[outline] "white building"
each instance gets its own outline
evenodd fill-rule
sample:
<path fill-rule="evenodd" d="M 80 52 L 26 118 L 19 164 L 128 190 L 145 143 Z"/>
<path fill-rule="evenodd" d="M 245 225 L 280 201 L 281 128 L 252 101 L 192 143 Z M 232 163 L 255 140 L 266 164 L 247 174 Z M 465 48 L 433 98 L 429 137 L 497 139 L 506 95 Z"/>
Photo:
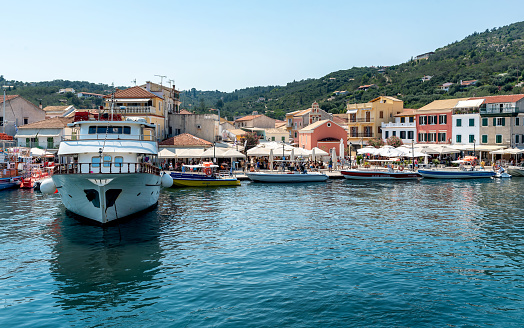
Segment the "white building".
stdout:
<path fill-rule="evenodd" d="M 404 144 L 410 144 L 415 141 L 416 131 L 416 127 L 415 114 L 413 109 L 404 109 L 404 111 L 399 114 L 394 115 L 395 122 L 387 123 L 383 122 L 381 123 L 382 137 L 385 140 L 392 136 L 395 136 L 400 138 Z"/>
<path fill-rule="evenodd" d="M 19 147 L 39 148 L 51 150 L 52 149 L 58 149 L 61 140 L 66 136 L 71 137 L 73 133 L 71 128 L 66 125 L 72 122 L 74 118 L 53 117 L 55 118 L 46 119 L 38 122 L 32 123 L 19 127 L 18 133 L 15 136 L 18 142 Z"/>
<path fill-rule="evenodd" d="M 480 116 L 479 109 L 484 100 L 482 99 L 477 99 L 473 100 L 463 100 L 458 102 L 454 108 L 452 116 L 452 144 L 465 145 L 480 144 Z"/>

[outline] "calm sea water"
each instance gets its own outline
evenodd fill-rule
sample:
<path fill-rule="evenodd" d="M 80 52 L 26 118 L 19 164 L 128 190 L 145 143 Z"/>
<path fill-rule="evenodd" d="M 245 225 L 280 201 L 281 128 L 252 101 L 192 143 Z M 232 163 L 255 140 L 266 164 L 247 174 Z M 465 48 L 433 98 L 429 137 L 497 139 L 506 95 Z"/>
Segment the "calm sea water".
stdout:
<path fill-rule="evenodd" d="M 64 209 L 56 195 L 47 196 L 22 190 L 4 191 L 0 193 L 0 321 L 3 327 L 265 327 L 444 327 L 449 326 L 472 327 L 521 327 L 524 320 L 524 178 L 510 181 L 478 180 L 474 181 L 428 180 L 390 183 L 337 181 L 307 185 L 280 185 L 245 183 L 235 188 L 163 190 L 157 208 L 141 216 L 113 227 L 103 228 L 80 222 Z"/>

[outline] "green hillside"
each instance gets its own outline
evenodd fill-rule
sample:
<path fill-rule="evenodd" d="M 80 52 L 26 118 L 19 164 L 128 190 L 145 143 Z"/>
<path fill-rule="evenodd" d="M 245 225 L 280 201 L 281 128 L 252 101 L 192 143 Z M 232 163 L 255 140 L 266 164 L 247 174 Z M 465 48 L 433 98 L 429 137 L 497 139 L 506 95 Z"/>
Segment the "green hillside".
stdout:
<path fill-rule="evenodd" d="M 207 112 L 211 108 L 220 108 L 222 116 L 231 118 L 257 111 L 272 117 L 282 119 L 286 112 L 310 107 L 313 101 L 319 102 L 322 109 L 335 113 L 344 112 L 346 103 L 365 102 L 381 95 L 395 96 L 404 101 L 407 108 L 419 108 L 434 100 L 450 98 L 518 93 L 524 93 L 522 86 L 524 66 L 524 21 L 511 25 L 473 34 L 460 41 L 435 50 L 427 60 L 411 60 L 395 66 L 385 67 L 356 67 L 331 73 L 319 79 L 312 79 L 291 82 L 284 86 L 273 86 L 248 88 L 229 93 L 214 91 L 185 91 L 181 93 L 182 107 L 197 112 Z M 460 86 L 460 80 L 479 80 L 475 85 L 466 87 Z M 357 91 L 360 85 L 375 84 L 378 88 L 365 91 Z M 454 83 L 448 92 L 439 90 L 439 86 L 447 82 Z M 346 90 L 347 94 L 337 96 L 332 92 Z M 422 76 L 432 76 L 429 81 L 422 82 Z"/>

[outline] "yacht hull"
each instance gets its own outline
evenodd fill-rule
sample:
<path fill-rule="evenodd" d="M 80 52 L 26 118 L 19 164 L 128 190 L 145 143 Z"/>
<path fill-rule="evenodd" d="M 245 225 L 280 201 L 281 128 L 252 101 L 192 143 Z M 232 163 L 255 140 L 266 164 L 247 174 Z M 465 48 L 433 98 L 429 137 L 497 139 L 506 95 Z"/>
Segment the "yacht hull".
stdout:
<path fill-rule="evenodd" d="M 155 174 L 143 173 L 123 173 L 119 174 L 56 174 L 52 177 L 65 208 L 76 214 L 103 224 L 125 217 L 144 210 L 156 204 L 160 193 L 161 177 Z"/>

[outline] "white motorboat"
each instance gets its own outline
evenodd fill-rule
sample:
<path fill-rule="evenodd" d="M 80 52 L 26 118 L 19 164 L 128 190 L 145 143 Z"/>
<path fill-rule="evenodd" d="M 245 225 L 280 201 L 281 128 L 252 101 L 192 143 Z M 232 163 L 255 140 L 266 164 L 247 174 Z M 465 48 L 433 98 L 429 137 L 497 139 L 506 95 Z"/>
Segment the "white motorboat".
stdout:
<path fill-rule="evenodd" d="M 168 174 L 161 176 L 161 170 L 154 166 L 158 150 L 154 132 L 154 124 L 149 124 L 143 119 L 123 119 L 118 115 L 91 115 L 87 113 L 76 113 L 74 122 L 68 125 L 74 130 L 71 140 L 61 141 L 59 149 L 60 164 L 55 166 L 53 177 L 41 183 L 41 192 L 50 193 L 57 190 L 65 207 L 72 212 L 103 224 L 125 217 L 149 208 L 157 203 L 161 185 L 168 187 L 173 183 Z"/>
<path fill-rule="evenodd" d="M 524 166 L 508 166 L 507 169 L 508 173 L 513 176 L 518 177 L 524 177 Z"/>
<path fill-rule="evenodd" d="M 249 179 L 255 182 L 288 183 L 311 182 L 322 182 L 328 179 L 328 175 L 318 172 L 308 172 L 291 171 L 287 172 L 250 172 L 246 173 Z"/>

